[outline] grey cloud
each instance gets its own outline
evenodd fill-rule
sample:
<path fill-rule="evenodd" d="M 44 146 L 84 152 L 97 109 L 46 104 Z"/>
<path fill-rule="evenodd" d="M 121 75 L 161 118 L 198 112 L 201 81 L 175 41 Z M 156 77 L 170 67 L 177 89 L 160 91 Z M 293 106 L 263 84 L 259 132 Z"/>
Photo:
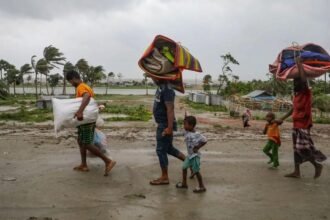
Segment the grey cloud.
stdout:
<path fill-rule="evenodd" d="M 139 2 L 132 0 L 66 0 L 4 0 L 0 0 L 0 12 L 8 16 L 14 17 L 18 18 L 18 17 L 38 19 L 55 19 L 61 16 L 65 16 L 69 14 L 76 13 L 81 14 L 93 12 L 96 13 L 103 13 L 108 11 L 125 10 L 133 6 Z"/>

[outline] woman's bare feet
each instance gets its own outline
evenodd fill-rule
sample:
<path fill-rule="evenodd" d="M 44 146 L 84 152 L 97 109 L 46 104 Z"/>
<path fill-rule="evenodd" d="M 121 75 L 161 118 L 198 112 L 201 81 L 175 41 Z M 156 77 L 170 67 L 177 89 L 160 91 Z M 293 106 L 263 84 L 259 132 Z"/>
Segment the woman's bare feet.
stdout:
<path fill-rule="evenodd" d="M 105 172 L 104 176 L 108 176 L 109 173 L 116 164 L 116 163 L 117 162 L 112 160 L 111 162 L 107 163 L 105 168 Z"/>
<path fill-rule="evenodd" d="M 318 164 L 319 165 L 315 166 L 315 172 L 314 179 L 316 179 L 320 177 L 322 172 L 323 166 L 324 165 Z"/>
<path fill-rule="evenodd" d="M 73 170 L 83 172 L 89 172 L 89 167 L 88 169 L 87 165 L 85 165 L 81 164 L 81 165 L 74 167 Z"/>
<path fill-rule="evenodd" d="M 300 178 L 300 174 L 296 172 L 295 172 L 288 174 L 283 177 L 294 178 Z"/>

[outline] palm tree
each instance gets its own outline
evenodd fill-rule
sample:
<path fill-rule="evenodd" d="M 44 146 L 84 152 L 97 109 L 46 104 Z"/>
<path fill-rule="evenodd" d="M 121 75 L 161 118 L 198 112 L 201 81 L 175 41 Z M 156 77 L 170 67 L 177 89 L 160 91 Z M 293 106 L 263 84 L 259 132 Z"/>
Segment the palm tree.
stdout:
<path fill-rule="evenodd" d="M 50 70 L 54 68 L 53 67 L 49 65 L 45 59 L 43 58 L 41 59 L 39 59 L 36 64 L 36 69 L 37 73 L 40 73 L 40 80 L 42 83 L 41 79 L 42 80 L 41 76 L 43 75 L 47 76 L 47 72 L 48 74 Z M 42 93 L 41 90 L 41 84 L 40 87 L 40 94 Z M 49 94 L 48 89 L 48 85 L 47 88 L 47 94 Z M 48 80 L 48 77 L 46 77 L 46 80 Z M 46 84 L 48 83 L 47 81 Z"/>
<path fill-rule="evenodd" d="M 64 65 L 64 61 L 67 59 L 62 55 L 65 55 L 61 52 L 60 52 L 58 48 L 54 47 L 51 45 L 48 46 L 44 48 L 43 55 L 44 59 L 47 63 L 47 64 L 53 68 L 58 68 L 57 65 Z M 47 94 L 49 94 L 48 87 L 48 77 L 50 68 L 48 71 L 43 74 L 46 76 L 46 84 Z"/>
<path fill-rule="evenodd" d="M 30 64 L 23 64 L 25 65 L 21 66 L 20 71 L 20 75 L 19 77 L 23 87 L 23 94 L 25 95 L 24 77 L 24 75 L 32 73 L 32 68 Z"/>
<path fill-rule="evenodd" d="M 20 80 L 19 82 L 19 77 L 20 71 L 16 69 L 16 67 L 12 65 L 11 65 L 7 72 L 6 76 L 7 78 L 8 85 L 13 84 L 14 88 L 14 95 L 16 95 L 16 85 L 19 84 Z"/>
<path fill-rule="evenodd" d="M 68 72 L 74 69 L 75 67 L 71 62 L 67 62 L 64 64 L 63 73 L 64 78 L 63 83 L 63 90 L 62 94 L 65 95 L 66 95 L 66 76 L 67 72 Z"/>
<path fill-rule="evenodd" d="M 87 82 L 87 74 L 89 70 L 89 66 L 87 61 L 85 59 L 81 58 L 82 59 L 79 59 L 75 65 L 76 68 L 78 72 L 81 76 L 83 81 L 86 82 Z"/>
<path fill-rule="evenodd" d="M 108 94 L 108 90 L 110 78 L 114 78 L 115 76 L 116 75 L 112 72 L 109 72 L 107 75 L 107 81 L 106 90 L 105 94 L 107 95 Z"/>
<path fill-rule="evenodd" d="M 31 58 L 31 65 L 35 73 L 35 82 L 34 80 L 35 87 L 35 91 L 36 101 L 38 98 L 38 86 L 37 82 L 38 72 L 37 70 L 35 61 L 36 55 L 33 55 Z"/>

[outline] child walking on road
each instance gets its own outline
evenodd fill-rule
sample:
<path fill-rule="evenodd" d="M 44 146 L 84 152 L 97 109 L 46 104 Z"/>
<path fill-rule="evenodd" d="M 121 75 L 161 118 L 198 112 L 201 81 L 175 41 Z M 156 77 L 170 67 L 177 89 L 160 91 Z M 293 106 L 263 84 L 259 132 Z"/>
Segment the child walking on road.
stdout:
<path fill-rule="evenodd" d="M 200 159 L 201 153 L 200 155 L 199 149 L 204 146 L 207 142 L 207 140 L 204 136 L 199 133 L 195 131 L 196 122 L 196 118 L 193 116 L 187 116 L 184 120 L 184 132 L 175 134 L 175 136 L 184 135 L 187 148 L 187 155 L 182 168 L 183 169 L 182 182 L 177 183 L 176 186 L 177 188 L 186 189 L 188 188 L 187 181 L 187 168 L 191 168 L 194 174 L 197 177 L 199 186 L 192 191 L 195 193 L 201 193 L 206 191 L 202 178 L 200 171 Z"/>
<path fill-rule="evenodd" d="M 278 150 L 281 144 L 280 138 L 280 134 L 279 125 L 283 124 L 282 123 L 281 121 L 276 121 L 275 119 L 275 115 L 273 112 L 269 112 L 266 116 L 267 125 L 266 123 L 266 125 L 263 133 L 268 135 L 268 140 L 266 145 L 263 150 L 263 151 L 270 159 L 271 160 L 267 163 L 269 164 L 273 164 L 272 168 L 277 168 L 279 165 Z"/>

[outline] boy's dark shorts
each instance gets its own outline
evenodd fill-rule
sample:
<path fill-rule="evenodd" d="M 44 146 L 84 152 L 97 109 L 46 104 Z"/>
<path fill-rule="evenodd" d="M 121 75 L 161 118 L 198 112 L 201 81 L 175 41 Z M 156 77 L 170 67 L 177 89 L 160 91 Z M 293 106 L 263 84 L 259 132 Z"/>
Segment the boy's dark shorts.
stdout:
<path fill-rule="evenodd" d="M 89 145 L 94 143 L 95 124 L 96 123 L 90 123 L 88 124 L 81 125 L 77 127 L 78 129 L 78 143 L 81 144 Z"/>

